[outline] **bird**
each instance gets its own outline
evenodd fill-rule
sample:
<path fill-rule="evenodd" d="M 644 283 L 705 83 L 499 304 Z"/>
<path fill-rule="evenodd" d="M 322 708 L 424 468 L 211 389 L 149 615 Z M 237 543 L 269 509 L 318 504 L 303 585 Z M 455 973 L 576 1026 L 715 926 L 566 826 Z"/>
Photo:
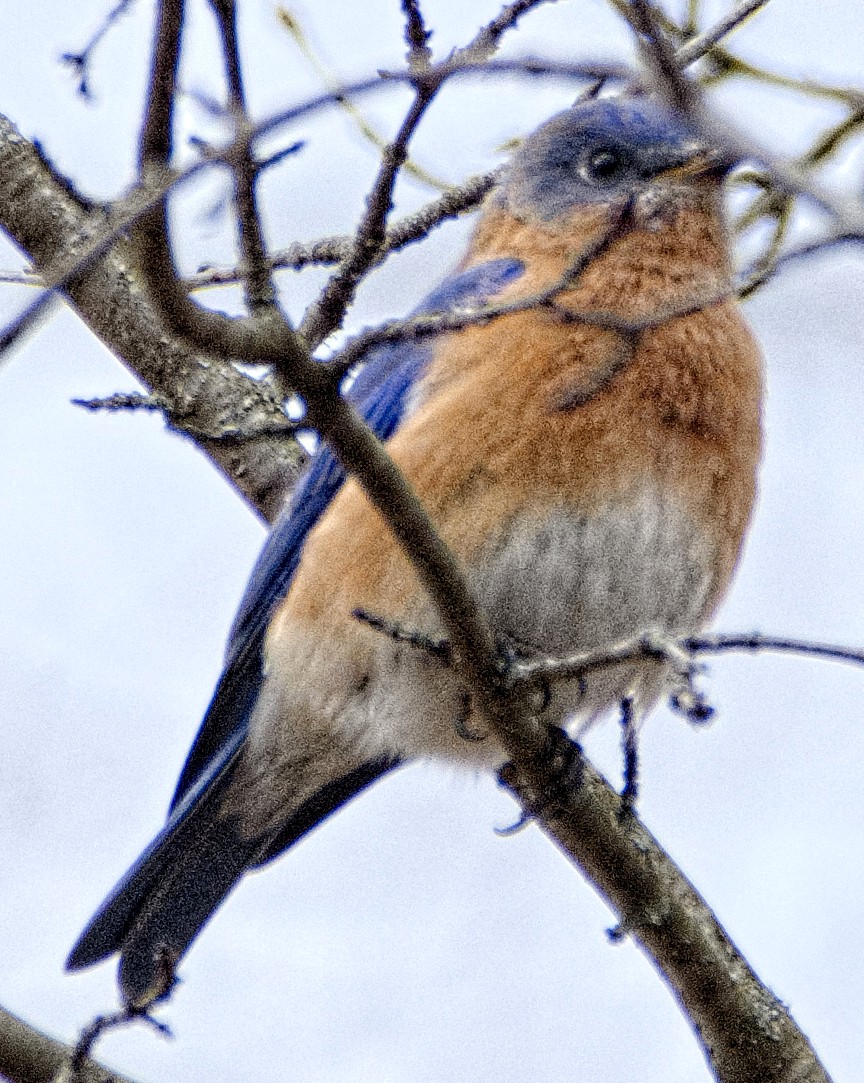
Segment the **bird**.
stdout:
<path fill-rule="evenodd" d="M 694 633 L 708 621 L 728 588 L 752 514 L 761 448 L 762 357 L 735 299 L 721 184 L 734 163 L 672 109 L 649 97 L 623 94 L 579 101 L 526 135 L 485 200 L 462 261 L 413 313 L 419 318 L 451 317 L 447 333 L 378 343 L 345 394 L 399 466 L 459 563 L 496 640 L 521 657 L 599 650 L 648 629 L 672 636 Z M 428 756 L 480 769 L 498 769 L 507 758 L 457 670 L 404 636 L 383 634 L 357 612 L 430 641 L 443 635 L 442 621 L 408 559 L 361 488 L 323 444 L 263 546 L 230 633 L 224 669 L 183 769 L 163 828 L 99 908 L 68 956 L 68 969 L 84 968 L 118 953 L 120 994 L 129 1010 L 143 1011 L 170 992 L 179 962 L 205 923 L 246 872 L 272 861 L 352 797 L 401 764 Z M 548 689 L 542 718 L 578 733 L 625 701 L 640 722 L 670 687 L 670 670 L 655 659 L 622 663 Z"/>

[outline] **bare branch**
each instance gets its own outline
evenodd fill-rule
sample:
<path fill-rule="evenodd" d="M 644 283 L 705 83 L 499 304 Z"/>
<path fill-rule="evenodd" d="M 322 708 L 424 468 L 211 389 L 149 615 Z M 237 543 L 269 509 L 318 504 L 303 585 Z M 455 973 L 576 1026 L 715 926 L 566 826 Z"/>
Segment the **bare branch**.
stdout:
<path fill-rule="evenodd" d="M 686 1013 L 717 1079 L 729 1083 L 791 1083 L 829 1083 L 810 1046 L 780 1001 L 762 985 L 702 899 L 639 820 L 627 812 L 620 799 L 566 736 L 557 731 L 545 757 L 546 783 L 534 786 L 523 771 L 510 764 L 501 770 L 501 781 L 530 813 L 542 816 L 544 827 L 577 864 L 620 918 L 619 935 L 632 935 L 660 971 Z"/>
<path fill-rule="evenodd" d="M 152 394 L 146 395 L 135 392 L 128 393 L 118 392 L 106 397 L 101 397 L 86 399 L 75 398 L 71 400 L 73 404 L 92 412 L 109 412 L 130 411 L 163 412 L 168 409 L 166 401 L 163 396 Z"/>
<path fill-rule="evenodd" d="M 63 53 L 60 60 L 72 68 L 78 80 L 78 92 L 85 98 L 89 99 L 93 97 L 90 85 L 90 65 L 93 52 L 111 28 L 132 5 L 135 0 L 119 0 L 115 7 L 110 11 L 82 50 L 77 53 Z"/>
<path fill-rule="evenodd" d="M 6 358 L 6 355 L 32 331 L 40 325 L 57 299 L 57 291 L 66 290 L 113 246 L 126 230 L 159 201 L 163 194 L 180 178 L 169 175 L 167 180 L 156 186 L 156 194 L 137 188 L 113 206 L 109 216 L 102 216 L 97 212 L 87 217 L 85 227 L 78 236 L 71 238 L 65 250 L 61 249 L 59 256 L 52 254 L 50 264 L 42 270 L 39 283 L 44 291 L 4 328 L 0 337 L 0 366 Z M 191 172 L 198 171 L 196 165 Z"/>
<path fill-rule="evenodd" d="M 246 424 L 238 423 L 228 423 L 218 428 L 202 428 L 161 395 L 142 395 L 138 393 L 116 393 L 108 397 L 85 399 L 73 399 L 71 403 L 92 412 L 144 411 L 161 413 L 169 430 L 203 444 L 221 444 L 235 446 L 264 439 L 293 437 L 307 426 L 286 418 L 266 423 L 254 422 Z"/>
<path fill-rule="evenodd" d="M 234 359 L 278 365 L 281 372 L 290 372 L 293 366 L 307 357 L 305 348 L 275 304 L 255 309 L 249 316 L 235 319 L 202 308 L 191 301 L 176 274 L 168 241 L 164 200 L 140 217 L 132 238 L 144 284 L 171 329 L 199 349 L 223 359 Z M 141 179 L 145 189 L 153 176 L 159 181 L 170 164 L 172 128 L 180 37 L 184 11 L 184 0 L 161 0 L 157 36 L 139 152 Z"/>
<path fill-rule="evenodd" d="M 11 1083 L 55 1083 L 60 1073 L 67 1070 L 76 1050 L 47 1036 L 4 1009 L 0 1008 L 0 1076 Z M 78 1067 L 75 1083 L 131 1083 L 126 1078 L 106 1068 L 85 1056 Z"/>
<path fill-rule="evenodd" d="M 755 633 L 745 635 L 725 634 L 717 633 L 686 637 L 681 642 L 681 647 L 695 655 L 734 652 L 770 652 L 789 653 L 860 665 L 864 665 L 864 650 L 785 637 L 767 636 Z"/>
<path fill-rule="evenodd" d="M 404 643 L 433 657 L 437 657 L 446 665 L 452 665 L 452 653 L 449 642 L 443 638 L 434 638 L 416 629 L 406 629 L 401 625 L 361 608 L 352 611 L 353 617 L 396 642 Z"/>
<path fill-rule="evenodd" d="M 402 10 L 405 16 L 405 40 L 408 47 L 407 61 L 410 69 L 416 72 L 422 72 L 431 65 L 432 54 L 428 44 L 432 34 L 426 27 L 419 0 L 401 0 Z"/>
<path fill-rule="evenodd" d="M 498 175 L 496 171 L 470 178 L 460 186 L 451 188 L 419 210 L 406 216 L 386 231 L 379 256 L 371 269 L 380 264 L 388 255 L 424 238 L 436 227 L 477 207 L 492 188 Z M 345 261 L 350 251 L 352 238 L 347 235 L 320 239 L 309 244 L 296 243 L 274 254 L 271 263 L 274 269 L 299 270 L 309 265 L 333 264 Z M 238 282 L 242 274 L 238 268 L 205 268 L 183 282 L 188 289 L 197 289 Z"/>
<path fill-rule="evenodd" d="M 454 54 L 454 59 L 458 64 L 469 58 L 473 62 L 488 60 L 497 51 L 501 39 L 506 32 L 514 27 L 523 15 L 544 3 L 555 2 L 555 0 L 513 0 L 513 2 L 505 5 L 496 17 L 479 31 L 472 42 Z"/>
<path fill-rule="evenodd" d="M 796 263 L 836 247 L 862 244 L 864 237 L 856 233 L 852 234 L 837 232 L 790 250 L 782 254 L 772 262 L 768 261 L 764 266 L 757 266 L 742 283 L 739 289 L 739 296 L 744 297 L 749 296 L 779 273 Z"/>
<path fill-rule="evenodd" d="M 346 311 L 352 302 L 359 283 L 381 256 L 396 178 L 407 157 L 407 146 L 417 126 L 442 85 L 442 78 L 425 75 L 416 79 L 414 100 L 395 138 L 382 155 L 379 171 L 367 200 L 367 207 L 355 234 L 350 253 L 327 284 L 318 300 L 310 306 L 299 329 L 312 351 L 342 324 Z"/>
<path fill-rule="evenodd" d="M 417 316 L 391 321 L 353 337 L 327 364 L 339 376 L 344 375 L 376 345 L 405 340 L 420 340 L 487 324 L 503 317 L 541 308 L 546 308 L 553 317 L 564 322 L 579 323 L 616 332 L 628 339 L 673 320 L 687 316 L 728 300 L 730 295 L 727 290 L 688 298 L 679 304 L 662 307 L 650 316 L 630 319 L 609 311 L 590 311 L 565 307 L 557 303 L 559 296 L 573 287 L 586 268 L 630 229 L 630 204 L 620 206 L 605 229 L 570 265 L 559 279 L 550 286 L 530 296 L 498 304 L 485 305 L 427 316 Z"/>
<path fill-rule="evenodd" d="M 63 266 L 74 267 L 76 273 L 62 287 L 95 334 L 153 391 L 182 406 L 189 422 L 204 430 L 220 430 L 227 422 L 265 424 L 285 417 L 269 383 L 250 380 L 229 365 L 219 365 L 165 335 L 153 306 L 134 280 L 127 243 L 109 230 L 115 243 L 102 245 L 107 227 L 103 211 L 86 206 L 54 172 L 36 148 L 25 140 L 8 120 L 0 116 L 0 223 L 27 253 L 48 281 L 60 282 L 53 272 L 61 252 Z M 246 500 L 265 518 L 274 518 L 297 475 L 299 453 L 295 443 L 271 438 L 240 446 L 215 445 L 202 447 Z"/>
<path fill-rule="evenodd" d="M 38 272 L 29 270 L 15 271 L 4 271 L 0 270 L 0 283 L 5 284 L 31 286 L 43 288 L 45 284 L 43 278 Z"/>
<path fill-rule="evenodd" d="M 711 27 L 691 38 L 675 52 L 675 62 L 682 68 L 689 66 L 711 49 L 722 39 L 736 29 L 747 19 L 767 4 L 770 0 L 741 0 L 734 8 Z"/>
<path fill-rule="evenodd" d="M 731 653 L 782 653 L 846 663 L 864 667 L 864 649 L 757 633 L 703 633 L 695 635 L 673 636 L 665 633 L 645 632 L 603 649 L 577 652 L 565 657 L 533 655 L 529 657 L 512 657 L 504 663 L 507 681 L 535 687 L 577 679 L 595 671 L 629 662 L 652 659 L 665 662 L 680 679 L 689 681 L 694 673 L 695 660 L 698 656 Z M 362 610 L 356 610 L 354 616 L 391 638 L 423 651 L 449 665 L 453 659 L 447 638 L 432 639 L 413 629 L 407 629 Z"/>
<path fill-rule="evenodd" d="M 355 123 L 362 136 L 380 153 L 387 146 L 387 140 L 351 99 L 344 87 L 344 83 L 326 63 L 310 43 L 296 12 L 279 6 L 277 13 L 280 22 L 292 37 L 300 51 L 321 79 L 323 83 L 334 96 L 338 105 Z M 402 170 L 420 183 L 434 189 L 442 190 L 448 187 L 446 182 L 409 157 Z M 413 70 L 409 61 L 409 71 Z"/>
<path fill-rule="evenodd" d="M 600 80 L 623 82 L 633 81 L 633 71 L 622 65 L 595 62 L 571 63 L 528 57 L 517 59 L 479 61 L 471 59 L 463 60 L 449 59 L 429 70 L 436 76 L 448 80 L 472 77 L 513 75 L 529 78 L 565 79 L 580 82 L 594 83 Z M 381 91 L 391 84 L 413 84 L 415 77 L 410 71 L 384 71 L 375 76 L 347 84 L 336 93 L 330 91 L 315 95 L 292 107 L 278 112 L 256 124 L 255 135 L 260 137 L 268 135 L 282 127 L 327 108 L 338 107 L 345 95 L 358 97 Z"/>
<path fill-rule="evenodd" d="M 261 165 L 254 158 L 249 134 L 251 130 L 238 50 L 235 0 L 209 0 L 219 23 L 230 96 L 230 111 L 236 127 L 235 149 L 230 162 L 234 179 L 234 191 L 245 281 L 246 304 L 251 312 L 274 306 L 276 295 L 271 276 L 271 264 L 266 255 L 257 205 L 256 184 Z"/>

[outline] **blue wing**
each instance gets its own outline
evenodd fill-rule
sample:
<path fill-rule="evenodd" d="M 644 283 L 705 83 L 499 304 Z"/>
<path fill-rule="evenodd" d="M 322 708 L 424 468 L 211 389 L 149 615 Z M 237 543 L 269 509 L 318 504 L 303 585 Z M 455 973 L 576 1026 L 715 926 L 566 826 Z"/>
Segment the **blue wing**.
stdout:
<path fill-rule="evenodd" d="M 234 748 L 238 731 L 243 735 L 261 683 L 261 648 L 271 614 L 287 593 L 300 560 L 305 539 L 344 482 L 344 472 L 332 452 L 325 448 L 316 455 L 286 510 L 274 526 L 255 565 L 231 631 L 224 672 L 182 772 L 170 808 L 174 809 L 201 775 L 223 759 L 227 748 Z M 379 439 L 385 441 L 397 430 L 411 389 L 422 376 L 433 350 L 428 340 L 386 344 L 373 349 L 347 396 Z M 521 275 L 524 265 L 518 260 L 502 259 L 480 265 L 444 281 L 413 314 L 431 314 L 482 303 Z"/>
<path fill-rule="evenodd" d="M 106 899 L 72 950 L 66 966 L 73 969 L 90 965 L 122 948 L 121 983 L 130 1002 L 149 988 L 153 974 L 152 940 L 174 944 L 180 954 L 246 868 L 271 860 L 351 797 L 396 765 L 396 759 L 376 759 L 326 786 L 293 813 L 281 832 L 262 851 L 259 843 L 242 836 L 235 825 L 219 817 L 219 799 L 230 781 L 263 680 L 262 646 L 271 615 L 289 589 L 300 560 L 305 539 L 344 481 L 344 471 L 326 447 L 316 455 L 285 513 L 279 518 L 257 561 L 231 631 L 224 671 L 182 771 L 164 828 Z M 431 343 L 403 342 L 375 347 L 347 395 L 379 438 L 387 440 L 399 426 L 412 387 L 420 379 L 432 353 Z M 523 273 L 522 263 L 501 258 L 447 279 L 417 310 L 420 315 L 483 302 Z M 136 937 L 144 943 L 130 948 Z"/>

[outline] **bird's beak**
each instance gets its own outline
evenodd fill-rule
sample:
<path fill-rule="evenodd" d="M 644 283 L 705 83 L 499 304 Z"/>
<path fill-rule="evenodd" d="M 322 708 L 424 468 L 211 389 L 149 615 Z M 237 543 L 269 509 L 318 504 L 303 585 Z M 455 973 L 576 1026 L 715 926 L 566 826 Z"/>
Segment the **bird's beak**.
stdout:
<path fill-rule="evenodd" d="M 674 180 L 696 180 L 704 178 L 721 180 L 738 164 L 736 157 L 717 149 L 702 146 L 691 151 L 685 159 L 662 171 L 658 176 Z"/>

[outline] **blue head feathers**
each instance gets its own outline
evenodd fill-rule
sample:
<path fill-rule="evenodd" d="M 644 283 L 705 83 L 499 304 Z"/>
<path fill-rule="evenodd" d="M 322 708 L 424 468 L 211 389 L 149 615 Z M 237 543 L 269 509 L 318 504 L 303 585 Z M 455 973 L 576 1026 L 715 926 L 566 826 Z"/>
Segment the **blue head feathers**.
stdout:
<path fill-rule="evenodd" d="M 555 116 L 529 136 L 512 160 L 502 185 L 502 196 L 515 211 L 525 209 L 543 220 L 549 220 L 578 205 L 607 202 L 634 192 L 660 173 L 683 165 L 708 151 L 707 144 L 678 117 L 649 98 L 591 99 Z"/>

